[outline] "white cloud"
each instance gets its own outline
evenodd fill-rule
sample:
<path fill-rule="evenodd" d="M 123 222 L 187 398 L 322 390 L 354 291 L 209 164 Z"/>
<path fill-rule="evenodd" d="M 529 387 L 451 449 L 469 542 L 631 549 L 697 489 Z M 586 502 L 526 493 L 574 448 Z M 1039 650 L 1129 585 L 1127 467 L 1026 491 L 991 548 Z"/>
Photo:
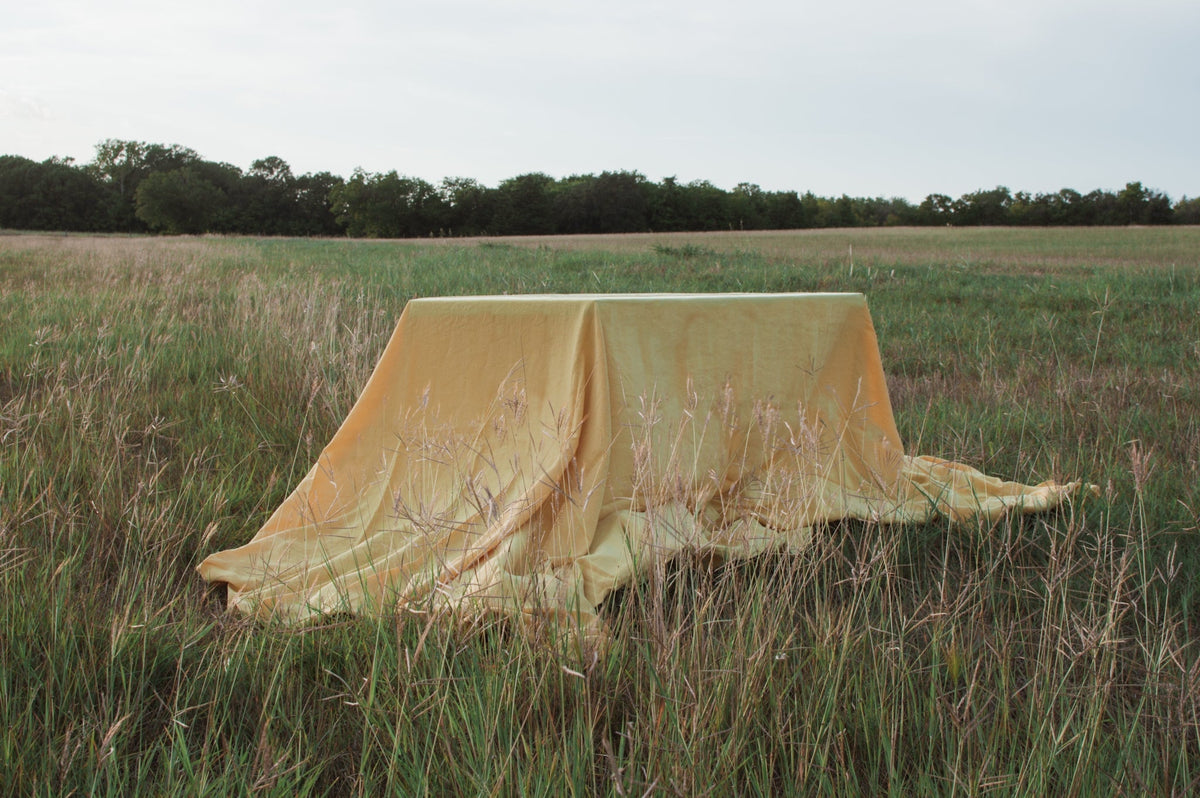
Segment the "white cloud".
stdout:
<path fill-rule="evenodd" d="M 41 123 L 53 121 L 55 117 L 49 107 L 35 98 L 0 89 L 0 117 L 14 123 Z"/>

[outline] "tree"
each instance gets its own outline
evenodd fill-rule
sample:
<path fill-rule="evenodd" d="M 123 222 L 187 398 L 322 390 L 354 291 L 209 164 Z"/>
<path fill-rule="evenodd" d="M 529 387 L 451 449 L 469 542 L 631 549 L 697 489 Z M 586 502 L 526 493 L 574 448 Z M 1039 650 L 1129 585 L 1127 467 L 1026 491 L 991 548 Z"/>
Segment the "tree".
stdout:
<path fill-rule="evenodd" d="M 103 191 L 88 174 L 67 159 L 51 158 L 40 163 L 18 156 L 0 156 L 0 227 L 17 229 L 93 231 L 104 230 Z"/>
<path fill-rule="evenodd" d="M 344 185 L 345 181 L 340 177 L 327 172 L 302 174 L 295 182 L 296 200 L 296 209 L 294 219 L 295 227 L 289 234 L 311 236 L 332 236 L 342 232 L 333 209 L 331 197 L 334 190 Z"/>
<path fill-rule="evenodd" d="M 953 201 L 947 194 L 929 194 L 918 207 L 916 216 L 918 225 L 943 225 L 950 224 L 953 211 Z"/>
<path fill-rule="evenodd" d="M 735 228 L 740 229 L 761 229 L 767 225 L 767 201 L 765 192 L 756 184 L 742 182 L 735 187 L 729 197 L 729 212 Z"/>
<path fill-rule="evenodd" d="M 111 184 L 119 196 L 132 195 L 136 188 L 135 180 L 144 167 L 145 151 L 150 146 L 142 142 L 113 139 L 106 139 L 95 146 L 96 155 L 88 168 L 98 180 Z"/>
<path fill-rule="evenodd" d="M 571 176 L 557 182 L 553 189 L 554 232 L 562 234 L 579 234 L 595 232 L 598 225 L 596 218 L 595 199 L 595 178 L 593 174 Z"/>
<path fill-rule="evenodd" d="M 857 224 L 865 226 L 891 226 L 912 223 L 914 215 L 914 210 L 910 204 L 902 198 L 894 198 L 876 197 L 872 198 L 860 198 L 853 200 L 855 207 L 855 216 Z"/>
<path fill-rule="evenodd" d="M 109 193 L 107 208 L 110 229 L 129 230 L 142 229 L 136 211 L 136 193 L 141 181 L 154 172 L 168 172 L 198 163 L 202 160 L 194 150 L 178 145 L 167 145 L 120 139 L 107 139 L 96 145 L 96 155 L 86 169 Z"/>
<path fill-rule="evenodd" d="M 446 217 L 444 202 L 435 187 L 422 179 L 403 176 L 394 171 L 383 174 L 372 174 L 357 168 L 349 181 L 331 190 L 330 201 L 337 220 L 351 237 L 387 237 L 391 238 L 418 237 L 439 234 L 444 230 Z"/>
<path fill-rule="evenodd" d="M 684 206 L 683 190 L 679 185 L 675 176 L 664 177 L 662 184 L 651 184 L 648 188 L 647 213 L 648 228 L 652 231 L 667 232 L 686 230 L 686 210 Z"/>
<path fill-rule="evenodd" d="M 1077 191 L 1068 188 L 1064 188 L 1053 195 L 1048 195 L 1046 199 L 1049 211 L 1046 223 L 1054 225 L 1078 225 L 1087 223 L 1085 215 L 1086 210 L 1083 196 Z"/>
<path fill-rule="evenodd" d="M 503 181 L 496 190 L 496 213 L 494 219 L 494 233 L 506 235 L 527 235 L 550 234 L 555 233 L 554 206 L 552 192 L 557 181 L 543 173 L 528 173 Z"/>
<path fill-rule="evenodd" d="M 1043 200 L 1043 195 L 1034 196 L 1025 191 L 1019 191 L 1014 194 L 1009 210 L 1009 223 L 1014 225 L 1031 226 L 1037 226 L 1049 224 L 1050 213 L 1047 205 Z"/>
<path fill-rule="evenodd" d="M 152 229 L 170 234 L 200 233 L 209 231 L 225 205 L 226 198 L 221 189 L 200 175 L 194 167 L 189 166 L 167 172 L 155 172 L 140 182 L 136 195 L 136 215 Z"/>
<path fill-rule="evenodd" d="M 495 211 L 495 191 L 487 188 L 473 178 L 449 177 L 443 180 L 439 190 L 442 201 L 446 209 L 446 225 L 448 234 L 469 236 L 486 234 L 491 228 Z"/>
<path fill-rule="evenodd" d="M 734 222 L 732 218 L 727 193 L 707 180 L 695 180 L 681 187 L 682 205 L 685 211 L 683 229 L 711 231 L 732 229 Z"/>
<path fill-rule="evenodd" d="M 1122 214 L 1118 197 L 1110 191 L 1096 189 L 1083 196 L 1080 203 L 1079 218 L 1079 223 L 1089 225 L 1120 225 L 1128 223 Z"/>
<path fill-rule="evenodd" d="M 1173 209 L 1169 197 L 1163 193 L 1151 190 L 1147 194 L 1147 201 L 1142 218 L 1142 223 L 1155 225 L 1170 224 L 1174 221 Z"/>
<path fill-rule="evenodd" d="M 821 200 L 814 194 L 810 191 L 806 191 L 800 199 L 802 211 L 802 219 L 805 227 L 809 228 L 818 226 L 818 220 L 821 204 Z"/>
<path fill-rule="evenodd" d="M 648 203 L 649 191 L 645 176 L 635 171 L 605 171 L 595 179 L 593 186 L 593 198 L 595 233 L 642 232 L 648 230 Z"/>
<path fill-rule="evenodd" d="M 819 199 L 819 208 L 816 218 L 816 226 L 824 228 L 844 228 L 857 226 L 857 219 L 854 202 L 848 195 L 844 194 L 835 200 L 823 198 Z"/>
<path fill-rule="evenodd" d="M 567 234 L 580 233 L 602 233 L 640 232 L 648 229 L 648 191 L 644 176 L 636 172 L 606 172 L 599 175 L 576 175 L 557 182 L 552 191 L 554 208 L 555 232 Z"/>
<path fill-rule="evenodd" d="M 253 162 L 247 176 L 261 179 L 268 183 L 279 185 L 290 185 L 294 180 L 292 171 L 287 162 L 277 156 L 269 156 Z"/>
<path fill-rule="evenodd" d="M 298 199 L 295 179 L 288 164 L 276 155 L 253 162 L 249 171 L 241 178 L 237 193 L 242 205 L 238 226 L 242 231 L 266 235 L 282 235 L 295 234 Z"/>
<path fill-rule="evenodd" d="M 800 195 L 793 191 L 767 192 L 754 183 L 741 183 L 728 192 L 703 179 L 682 184 L 672 175 L 655 184 L 636 171 L 608 171 L 557 179 L 541 172 L 518 175 L 491 189 L 470 178 L 450 177 L 436 187 L 419 178 L 355 170 L 349 181 L 327 172 L 295 176 L 288 162 L 274 155 L 255 160 L 246 173 L 232 164 L 208 161 L 188 147 L 108 138 L 96 145 L 94 160 L 81 168 L 68 158 L 51 158 L 39 163 L 17 156 L 0 156 L 0 227 L 94 231 L 230 232 L 273 235 L 333 235 L 407 237 L 438 235 L 600 233 L 901 225 L 1055 225 L 1200 224 L 1200 200 L 1185 197 L 1173 206 L 1169 197 L 1134 180 L 1118 192 L 1097 189 L 1085 195 L 1068 188 L 1049 194 L 1012 193 L 1004 186 L 967 193 L 957 199 L 931 193 L 916 207 L 901 198 Z"/>
<path fill-rule="evenodd" d="M 766 219 L 764 224 L 770 229 L 799 229 L 807 226 L 805 220 L 804 207 L 798 194 L 794 191 L 780 191 L 767 193 L 764 198 Z"/>
<path fill-rule="evenodd" d="M 1200 224 L 1200 197 L 1188 199 L 1185 195 L 1175 205 L 1173 209 L 1173 221 L 1177 224 L 1196 225 Z"/>
<path fill-rule="evenodd" d="M 1140 181 L 1127 183 L 1124 189 L 1118 193 L 1116 200 L 1117 212 L 1121 224 L 1163 224 L 1171 222 L 1171 205 L 1167 195 L 1144 188 Z"/>
<path fill-rule="evenodd" d="M 889 202 L 890 206 L 890 210 L 884 224 L 889 226 L 902 225 L 912 225 L 917 223 L 918 212 L 916 207 L 911 204 L 907 199 L 900 197 L 893 197 Z"/>
<path fill-rule="evenodd" d="M 956 225 L 1004 225 L 1009 222 L 1008 213 L 1013 199 L 1008 188 L 1002 185 L 991 190 L 981 190 L 963 195 L 952 204 L 952 223 Z"/>

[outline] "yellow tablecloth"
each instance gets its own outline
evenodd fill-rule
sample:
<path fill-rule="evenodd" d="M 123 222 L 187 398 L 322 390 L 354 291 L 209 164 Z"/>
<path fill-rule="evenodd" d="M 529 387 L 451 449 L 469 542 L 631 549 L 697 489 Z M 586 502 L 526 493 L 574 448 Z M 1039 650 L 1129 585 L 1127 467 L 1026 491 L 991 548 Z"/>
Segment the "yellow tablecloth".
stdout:
<path fill-rule="evenodd" d="M 893 419 L 876 339 L 864 297 L 857 294 L 790 294 L 786 295 L 583 295 L 420 299 L 409 302 L 378 365 L 347 419 L 302 482 L 247 545 L 208 556 L 198 569 L 209 582 L 228 582 L 231 607 L 298 620 L 333 611 L 384 611 L 404 605 L 431 609 L 532 613 L 592 623 L 597 603 L 654 559 L 691 546 L 735 557 L 808 545 L 814 525 L 843 517 L 914 522 L 939 514 L 956 518 L 1045 509 L 1059 503 L 1077 484 L 1027 486 L 998 480 L 961 465 L 905 456 Z"/>

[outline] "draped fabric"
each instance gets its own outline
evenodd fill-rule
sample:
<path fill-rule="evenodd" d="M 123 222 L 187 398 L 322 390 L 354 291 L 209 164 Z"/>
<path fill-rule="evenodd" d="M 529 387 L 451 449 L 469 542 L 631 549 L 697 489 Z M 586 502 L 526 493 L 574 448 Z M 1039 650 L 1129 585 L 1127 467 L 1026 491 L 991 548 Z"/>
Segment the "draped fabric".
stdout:
<path fill-rule="evenodd" d="M 1026 485 L 998 480 L 961 464 L 905 455 L 894 423 L 876 338 L 864 297 L 857 294 L 790 294 L 782 295 L 581 295 L 420 299 L 409 302 L 377 367 L 346 420 L 299 485 L 246 545 L 211 555 L 198 568 L 205 580 L 228 583 L 231 608 L 299 621 L 333 611 L 389 611 L 402 606 L 470 613 L 500 611 L 592 624 L 599 601 L 656 560 L 687 548 L 744 558 L 772 548 L 803 549 L 820 524 L 845 518 L 908 523 L 942 515 L 958 520 L 1051 508 L 1077 488 L 1078 483 Z"/>

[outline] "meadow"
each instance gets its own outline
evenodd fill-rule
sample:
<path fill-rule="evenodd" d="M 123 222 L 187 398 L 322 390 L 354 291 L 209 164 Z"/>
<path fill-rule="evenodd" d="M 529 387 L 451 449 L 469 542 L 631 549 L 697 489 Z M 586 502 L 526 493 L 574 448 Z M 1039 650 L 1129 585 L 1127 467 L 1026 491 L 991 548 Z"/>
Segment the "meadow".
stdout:
<path fill-rule="evenodd" d="M 862 230 L 406 241 L 0 235 L 0 793 L 13 795 L 126 794 L 685 795 L 774 794 L 1189 794 L 1200 784 L 1200 227 Z M 314 461 L 358 395 L 408 298 L 433 295 L 634 291 L 863 291 L 872 311 L 898 425 L 908 451 L 959 460 L 1010 480 L 1085 479 L 1101 489 L 1051 513 L 982 523 L 887 526 L 849 521 L 818 530 L 810 551 L 723 564 L 681 557 L 605 603 L 608 645 L 593 649 L 525 633 L 504 618 L 465 627 L 412 612 L 291 627 L 233 617 L 193 570 L 205 555 L 247 541 Z"/>

